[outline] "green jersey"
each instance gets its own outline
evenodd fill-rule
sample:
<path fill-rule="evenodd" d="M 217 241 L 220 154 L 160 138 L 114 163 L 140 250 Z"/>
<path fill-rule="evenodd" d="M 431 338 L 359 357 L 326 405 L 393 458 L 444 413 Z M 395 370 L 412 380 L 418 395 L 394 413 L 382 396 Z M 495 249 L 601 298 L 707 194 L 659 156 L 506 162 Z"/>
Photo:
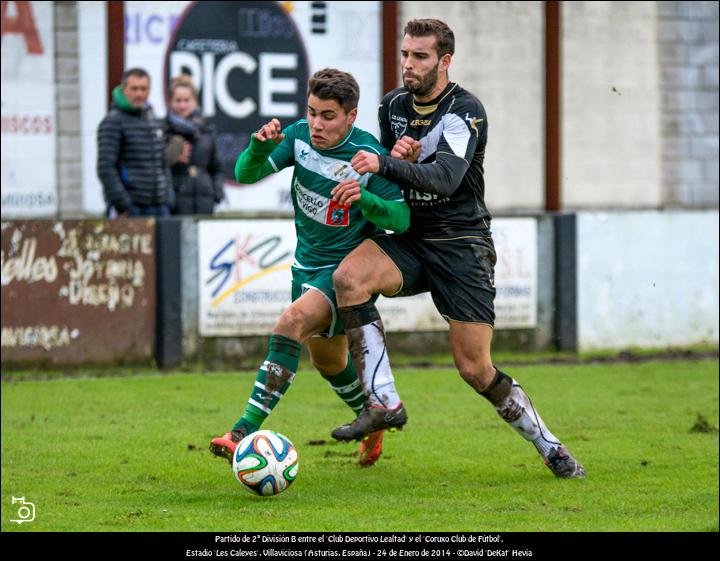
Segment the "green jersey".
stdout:
<path fill-rule="evenodd" d="M 348 207 L 333 201 L 331 191 L 339 183 L 353 178 L 368 192 L 383 200 L 405 205 L 401 190 L 397 185 L 374 174 L 359 175 L 350 165 L 351 158 L 360 150 L 387 155 L 387 150 L 370 134 L 360 129 L 353 127 L 345 138 L 335 147 L 325 150 L 314 148 L 311 143 L 308 122 L 303 119 L 289 126 L 282 132 L 286 135 L 278 145 L 268 142 L 259 142 L 253 139 L 247 151 L 241 155 L 236 166 L 236 176 L 245 177 L 250 159 L 254 160 L 256 166 L 264 158 L 271 169 L 259 170 L 256 179 L 290 166 L 294 166 L 291 189 L 294 209 L 297 240 L 294 267 L 302 269 L 316 269 L 335 266 L 351 251 L 365 239 L 383 231 L 378 226 L 368 220 L 362 211 L 368 211 L 360 201 Z M 363 195 L 369 205 L 372 198 Z"/>

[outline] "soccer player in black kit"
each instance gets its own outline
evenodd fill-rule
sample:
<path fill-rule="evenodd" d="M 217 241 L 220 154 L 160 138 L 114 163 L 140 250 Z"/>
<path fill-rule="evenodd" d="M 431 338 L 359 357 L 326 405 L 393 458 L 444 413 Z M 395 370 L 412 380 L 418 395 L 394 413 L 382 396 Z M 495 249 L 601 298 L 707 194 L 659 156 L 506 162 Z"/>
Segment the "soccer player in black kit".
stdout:
<path fill-rule="evenodd" d="M 371 295 L 404 296 L 429 291 L 437 308 L 449 323 L 449 337 L 455 364 L 462 378 L 493 405 L 500 416 L 534 446 L 552 472 L 560 478 L 582 478 L 586 470 L 548 429 L 518 382 L 492 365 L 491 344 L 494 321 L 494 269 L 496 257 L 490 229 L 491 217 L 484 203 L 483 159 L 487 138 L 487 118 L 482 104 L 476 97 L 448 79 L 448 71 L 454 51 L 454 34 L 444 22 L 432 19 L 411 20 L 405 27 L 401 51 L 403 86 L 384 95 L 379 111 L 382 144 L 390 151 L 389 157 L 360 151 L 350 163 L 359 174 L 374 173 L 400 185 L 411 210 L 411 226 L 405 233 L 380 235 L 365 241 L 345 258 L 333 276 L 339 306 L 338 311 L 345 324 L 351 353 L 369 399 L 365 409 L 352 423 L 334 429 L 332 437 L 344 441 L 374 438 L 378 430 L 404 427 L 408 416 L 396 390 L 389 362 L 381 320 Z M 342 203 L 356 194 L 357 187 L 337 186 L 333 198 Z"/>

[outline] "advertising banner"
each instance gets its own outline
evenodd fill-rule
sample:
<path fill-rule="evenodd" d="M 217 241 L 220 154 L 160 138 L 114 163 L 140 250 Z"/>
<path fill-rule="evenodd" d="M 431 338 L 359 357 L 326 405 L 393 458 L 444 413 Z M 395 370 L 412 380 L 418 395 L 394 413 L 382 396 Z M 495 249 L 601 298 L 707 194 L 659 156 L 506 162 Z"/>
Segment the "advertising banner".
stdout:
<path fill-rule="evenodd" d="M 291 266 L 296 242 L 293 222 L 289 220 L 211 220 L 199 222 L 198 239 L 199 246 L 200 296 L 200 336 L 233 336 L 269 334 L 278 317 L 290 303 Z M 532 328 L 537 326 L 537 224 L 534 218 L 496 219 L 492 224 L 498 258 L 495 278 L 497 293 L 495 303 L 497 328 Z M 377 304 L 387 331 L 434 331 L 447 329 L 447 324 L 437 311 L 428 293 L 399 299 L 380 297 Z"/>
<path fill-rule="evenodd" d="M 27 221 L 2 223 L 2 360 L 17 363 L 39 361 L 61 365 L 96 363 L 114 364 L 137 360 L 152 360 L 154 353 L 155 331 L 155 224 L 153 219 L 113 221 Z"/>
<path fill-rule="evenodd" d="M 537 251 L 537 221 L 532 218 L 500 218 L 492 221 L 493 238 L 498 258 L 495 269 L 495 285 L 496 289 L 495 308 L 496 316 L 495 327 L 499 329 L 530 329 L 537 326 L 537 309 L 538 301 L 537 280 L 538 274 Z M 410 297 L 400 298 L 380 298 L 377 305 L 387 331 L 431 331 L 447 329 L 447 323 L 436 310 L 430 295 L 426 293 Z"/>
<path fill-rule="evenodd" d="M 220 211 L 293 211 L 288 194 L 292 170 L 284 170 L 253 185 L 239 185 L 233 181 L 234 164 L 238 154 L 249 144 L 250 135 L 275 116 L 284 127 L 305 116 L 307 79 L 312 73 L 325 67 L 333 67 L 352 73 L 359 82 L 361 93 L 356 125 L 377 135 L 377 107 L 381 97 L 381 2 L 283 2 L 255 1 L 151 2 L 130 1 L 125 3 L 126 47 L 126 67 L 142 66 L 150 73 L 152 82 L 150 100 L 158 116 L 166 115 L 167 88 L 172 78 L 182 73 L 190 74 L 199 89 L 201 108 L 217 128 L 219 151 L 226 177 L 226 201 L 219 207 Z"/>
<path fill-rule="evenodd" d="M 14 1 L 2 3 L 2 66 L 2 85 L 1 178 L 2 218 L 29 218 L 53 216 L 57 211 L 56 168 L 56 137 L 53 20 L 53 2 Z"/>
<path fill-rule="evenodd" d="M 291 275 L 290 268 L 294 259 L 295 239 L 294 223 L 290 220 L 217 220 L 198 222 L 200 306 L 199 330 L 201 336 L 232 336 L 269 334 L 277 318 L 291 302 Z"/>
<path fill-rule="evenodd" d="M 493 239 L 497 255 L 497 263 L 495 269 L 496 297 L 495 302 L 496 328 L 533 328 L 537 326 L 538 290 L 538 230 L 537 221 L 533 218 L 500 218 L 492 221 Z"/>

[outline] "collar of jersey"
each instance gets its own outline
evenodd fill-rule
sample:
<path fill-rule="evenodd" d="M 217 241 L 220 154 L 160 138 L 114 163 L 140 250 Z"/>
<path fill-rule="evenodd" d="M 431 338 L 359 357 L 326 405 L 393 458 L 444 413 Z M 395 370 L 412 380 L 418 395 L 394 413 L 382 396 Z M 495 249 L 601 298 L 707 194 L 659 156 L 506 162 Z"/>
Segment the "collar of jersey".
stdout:
<path fill-rule="evenodd" d="M 434 99 L 428 102 L 416 102 L 413 96 L 413 108 L 415 112 L 421 115 L 428 115 L 436 111 L 441 102 L 452 92 L 457 85 L 456 83 L 449 82 L 445 89 Z"/>

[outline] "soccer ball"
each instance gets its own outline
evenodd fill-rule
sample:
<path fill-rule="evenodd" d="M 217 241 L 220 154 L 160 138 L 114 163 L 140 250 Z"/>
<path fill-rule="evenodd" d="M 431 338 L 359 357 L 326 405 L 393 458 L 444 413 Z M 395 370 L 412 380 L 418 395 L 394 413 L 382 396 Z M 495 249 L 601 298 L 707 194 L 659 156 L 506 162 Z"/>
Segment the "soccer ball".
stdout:
<path fill-rule="evenodd" d="M 247 436 L 238 444 L 233 459 L 233 471 L 236 478 L 245 489 L 262 496 L 276 495 L 284 491 L 296 478 L 298 471 L 298 454 L 291 441 L 281 434 L 268 430 L 260 430 Z"/>

